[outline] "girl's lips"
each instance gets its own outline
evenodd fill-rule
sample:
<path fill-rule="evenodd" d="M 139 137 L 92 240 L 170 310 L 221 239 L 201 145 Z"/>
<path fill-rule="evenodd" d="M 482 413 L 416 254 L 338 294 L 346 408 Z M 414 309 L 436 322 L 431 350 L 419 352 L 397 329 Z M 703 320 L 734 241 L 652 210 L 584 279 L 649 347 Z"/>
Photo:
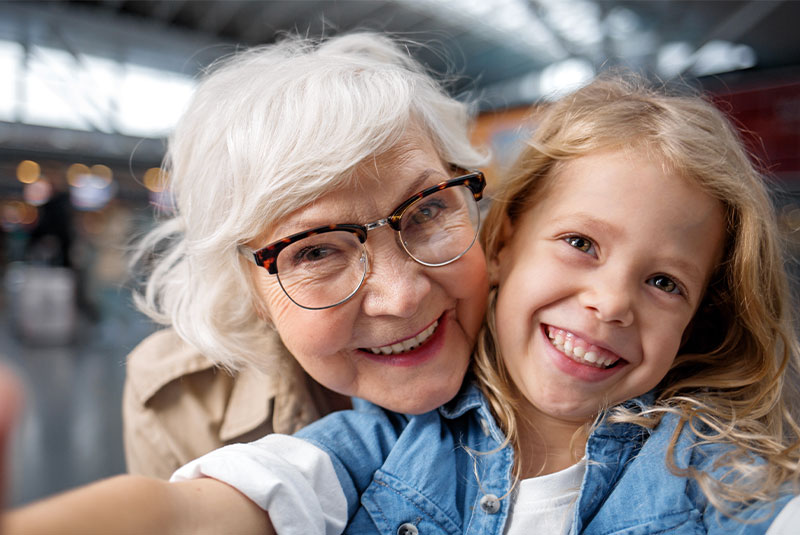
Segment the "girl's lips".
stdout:
<path fill-rule="evenodd" d="M 613 375 L 626 366 L 628 362 L 615 353 L 591 343 L 569 331 L 548 325 L 542 324 L 541 329 L 547 352 L 558 369 L 567 374 L 585 381 L 601 381 Z"/>
<path fill-rule="evenodd" d="M 612 352 L 591 343 L 566 330 L 550 326 L 546 326 L 547 335 L 552 345 L 554 346 L 567 356 L 579 363 L 593 366 L 599 368 L 610 368 L 620 361 L 620 357 Z"/>
<path fill-rule="evenodd" d="M 447 330 L 448 314 L 445 313 L 418 334 L 405 340 L 377 348 L 363 348 L 359 350 L 366 358 L 384 364 L 407 367 L 418 365 L 434 357 L 442 348 L 444 344 Z M 396 345 L 402 349 L 398 352 L 394 352 Z M 383 352 L 385 347 L 391 350 L 387 353 Z M 408 350 L 403 349 L 408 346 L 412 347 Z"/>

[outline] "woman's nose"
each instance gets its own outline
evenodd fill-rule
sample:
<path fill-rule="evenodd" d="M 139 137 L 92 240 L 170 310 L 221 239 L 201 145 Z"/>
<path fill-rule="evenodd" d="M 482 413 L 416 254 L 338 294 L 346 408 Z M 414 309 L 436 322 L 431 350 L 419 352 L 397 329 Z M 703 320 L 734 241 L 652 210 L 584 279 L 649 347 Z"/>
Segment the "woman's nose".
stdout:
<path fill-rule="evenodd" d="M 633 296 L 635 289 L 625 276 L 611 274 L 605 277 L 594 277 L 580 294 L 580 301 L 581 305 L 595 315 L 598 320 L 612 323 L 622 326 L 629 326 L 634 320 Z"/>
<path fill-rule="evenodd" d="M 422 302 L 431 289 L 431 279 L 426 275 L 425 270 L 434 268 L 427 268 L 415 262 L 401 251 L 391 254 L 383 254 L 370 258 L 370 268 L 360 292 L 362 292 L 362 310 L 368 315 L 372 316 L 389 315 L 407 318 L 417 313 Z"/>

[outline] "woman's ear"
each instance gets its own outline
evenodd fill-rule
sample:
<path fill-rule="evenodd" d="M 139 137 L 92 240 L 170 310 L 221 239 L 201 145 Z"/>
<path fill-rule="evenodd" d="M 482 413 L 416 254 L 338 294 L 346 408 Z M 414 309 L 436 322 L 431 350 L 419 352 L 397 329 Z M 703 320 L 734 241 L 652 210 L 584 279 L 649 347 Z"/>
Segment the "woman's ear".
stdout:
<path fill-rule="evenodd" d="M 498 233 L 494 250 L 490 258 L 487 259 L 487 264 L 490 286 L 495 287 L 499 284 L 501 266 L 502 264 L 502 257 L 505 256 L 504 251 L 513 234 L 513 226 L 511 221 L 507 214 L 504 214 Z"/>
<path fill-rule="evenodd" d="M 247 271 L 246 276 L 249 289 L 251 304 L 257 316 L 264 322 L 272 326 L 271 314 L 267 305 L 260 293 L 257 280 L 257 277 L 264 275 L 261 272 L 262 268 L 251 263 L 247 263 L 246 268 Z"/>

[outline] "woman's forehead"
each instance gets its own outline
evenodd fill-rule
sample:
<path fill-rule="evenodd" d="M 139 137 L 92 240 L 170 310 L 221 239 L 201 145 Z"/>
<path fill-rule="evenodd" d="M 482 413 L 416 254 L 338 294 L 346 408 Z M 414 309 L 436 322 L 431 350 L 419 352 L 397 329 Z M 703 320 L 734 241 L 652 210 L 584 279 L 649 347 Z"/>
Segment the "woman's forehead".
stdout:
<path fill-rule="evenodd" d="M 313 201 L 294 210 L 274 225 L 269 233 L 271 239 L 277 239 L 293 233 L 331 224 L 351 223 L 364 224 L 385 217 L 401 203 L 421 190 L 447 180 L 449 176 L 446 168 L 438 158 L 430 158 L 421 153 L 403 158 L 390 159 L 395 165 L 381 165 L 381 161 L 376 161 L 377 166 L 371 166 L 369 171 L 356 172 L 352 179 L 340 184 L 328 191 L 324 191 Z"/>

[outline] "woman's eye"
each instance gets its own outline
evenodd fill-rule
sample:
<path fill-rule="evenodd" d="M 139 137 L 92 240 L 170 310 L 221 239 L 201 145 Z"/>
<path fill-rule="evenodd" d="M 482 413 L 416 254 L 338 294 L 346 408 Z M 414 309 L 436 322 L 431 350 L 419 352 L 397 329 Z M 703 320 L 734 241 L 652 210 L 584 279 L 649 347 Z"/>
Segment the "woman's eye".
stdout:
<path fill-rule="evenodd" d="M 438 216 L 445 208 L 440 202 L 432 201 L 433 202 L 428 202 L 417 208 L 411 213 L 409 214 L 411 222 L 416 225 L 423 225 L 437 218 Z"/>
<path fill-rule="evenodd" d="M 334 248 L 319 245 L 311 247 L 305 247 L 299 251 L 294 256 L 294 263 L 298 264 L 306 262 L 318 262 L 327 258 L 336 253 Z"/>
<path fill-rule="evenodd" d="M 676 294 L 681 294 L 681 291 L 678 285 L 675 281 L 668 277 L 663 275 L 657 275 L 647 280 L 646 282 L 659 289 L 667 293 Z"/>
<path fill-rule="evenodd" d="M 571 236 L 564 239 L 571 246 L 585 253 L 594 254 L 594 245 L 590 239 L 580 236 Z"/>

